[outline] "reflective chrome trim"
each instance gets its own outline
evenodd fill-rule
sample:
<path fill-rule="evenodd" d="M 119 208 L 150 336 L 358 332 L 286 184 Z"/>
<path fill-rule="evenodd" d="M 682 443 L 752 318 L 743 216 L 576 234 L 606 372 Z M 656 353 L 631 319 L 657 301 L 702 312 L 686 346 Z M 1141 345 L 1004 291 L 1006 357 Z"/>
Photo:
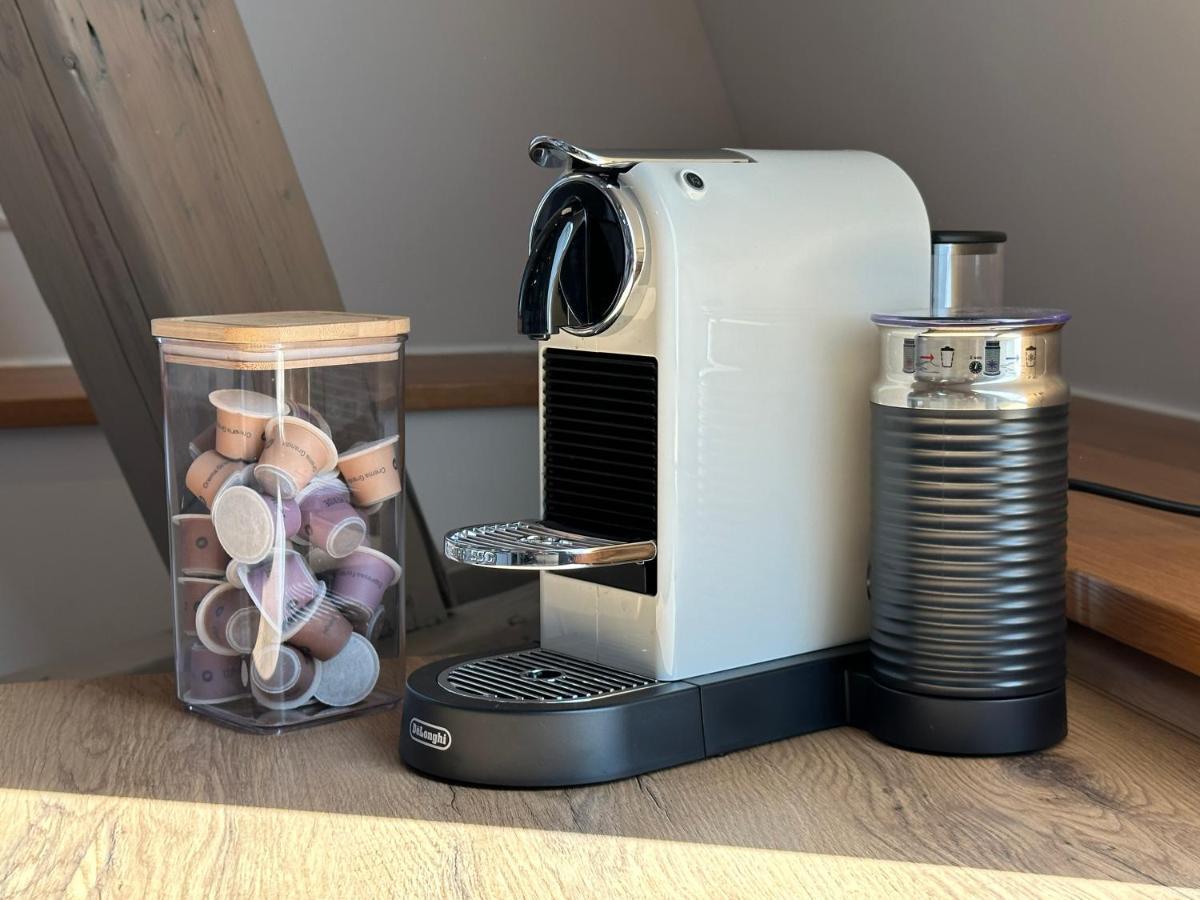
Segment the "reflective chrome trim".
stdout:
<path fill-rule="evenodd" d="M 447 534 L 444 540 L 444 555 L 451 560 L 481 567 L 559 570 L 637 562 L 646 562 L 656 557 L 656 543 L 652 540 L 624 542 L 559 530 L 540 522 L 519 521 L 471 526 Z"/>
<path fill-rule="evenodd" d="M 623 273 L 621 291 L 603 319 L 589 326 L 560 325 L 561 329 L 575 336 L 593 336 L 604 331 L 614 323 L 624 308 L 636 285 L 645 265 L 647 251 L 645 230 L 639 205 L 629 189 L 602 177 L 584 173 L 574 173 L 560 178 L 551 185 L 535 210 L 529 236 L 529 247 L 532 251 L 536 225 L 551 194 L 564 184 L 574 182 L 585 182 L 603 191 L 616 210 L 625 249 L 625 268 Z"/>
<path fill-rule="evenodd" d="M 542 134 L 531 141 L 529 152 L 530 158 L 536 165 L 546 168 L 560 168 L 567 164 L 576 167 L 623 171 L 641 162 L 727 162 L 754 163 L 754 159 L 743 152 L 724 148 L 709 150 L 679 150 L 673 149 L 651 150 L 587 150 L 562 139 Z"/>
<path fill-rule="evenodd" d="M 626 693 L 658 684 L 654 679 L 540 648 L 466 660 L 446 669 L 438 675 L 438 683 L 443 689 L 461 696 L 498 702 L 543 703 L 559 704 L 584 701 Z"/>

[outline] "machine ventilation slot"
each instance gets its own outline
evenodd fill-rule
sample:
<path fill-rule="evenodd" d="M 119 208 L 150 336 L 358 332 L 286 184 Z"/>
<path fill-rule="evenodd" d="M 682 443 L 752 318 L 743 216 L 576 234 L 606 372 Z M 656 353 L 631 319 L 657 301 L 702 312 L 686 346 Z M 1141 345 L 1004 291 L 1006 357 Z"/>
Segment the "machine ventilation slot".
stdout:
<path fill-rule="evenodd" d="M 452 666 L 441 673 L 438 680 L 443 688 L 463 696 L 502 702 L 550 703 L 590 700 L 654 685 L 657 681 L 596 663 L 585 661 L 539 648 L 472 660 Z"/>
<path fill-rule="evenodd" d="M 657 366 L 655 358 L 605 353 L 549 349 L 543 353 L 544 521 L 561 528 L 623 541 L 653 539 L 656 533 Z"/>

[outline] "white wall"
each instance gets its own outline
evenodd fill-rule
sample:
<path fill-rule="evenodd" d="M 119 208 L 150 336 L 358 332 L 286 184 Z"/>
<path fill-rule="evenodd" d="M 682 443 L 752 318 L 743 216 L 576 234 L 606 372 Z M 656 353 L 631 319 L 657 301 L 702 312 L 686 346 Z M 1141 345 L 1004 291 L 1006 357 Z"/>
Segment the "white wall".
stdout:
<path fill-rule="evenodd" d="M 720 146 L 738 141 L 734 119 L 692 0 L 487 0 L 357 0 L 352 4 L 307 0 L 243 0 L 238 6 L 349 309 L 406 313 L 413 317 L 412 349 L 436 346 L 530 346 L 515 333 L 515 300 L 532 212 L 552 175 L 530 164 L 526 152 L 530 138 L 544 131 L 599 146 Z"/>
<path fill-rule="evenodd" d="M 1200 338 L 1200 268 L 1196 263 L 1200 221 L 1200 101 L 1200 4 L 1190 0 L 1133 3 L 1126 0 L 903 0 L 808 0 L 802 2 L 698 0 L 703 19 L 746 143 L 766 147 L 859 147 L 883 152 L 901 164 L 921 187 L 935 227 L 996 228 L 1009 231 L 1007 297 L 1013 305 L 1063 306 L 1076 314 L 1067 332 L 1068 374 L 1079 391 L 1200 415 L 1196 341 Z"/>
<path fill-rule="evenodd" d="M 533 348 L 515 333 L 515 298 L 531 211 L 552 176 L 529 163 L 524 148 L 535 133 L 550 132 L 601 145 L 711 146 L 738 142 L 732 117 L 692 0 L 587 2 L 424 0 L 335 3 L 316 0 L 256 0 L 238 5 L 349 309 L 408 313 L 414 319 L 410 353 L 452 349 Z M 0 480 L 16 508 L 32 508 L 31 520 L 0 545 L 0 677 L 31 668 L 77 672 L 107 668 L 113 646 L 144 653 L 168 626 L 167 577 L 98 428 L 0 431 Z M 408 465 L 435 537 L 458 525 L 537 513 L 536 415 L 531 409 L 414 413 L 407 420 Z M 65 360 L 65 353 L 11 237 L 0 232 L 0 365 Z"/>

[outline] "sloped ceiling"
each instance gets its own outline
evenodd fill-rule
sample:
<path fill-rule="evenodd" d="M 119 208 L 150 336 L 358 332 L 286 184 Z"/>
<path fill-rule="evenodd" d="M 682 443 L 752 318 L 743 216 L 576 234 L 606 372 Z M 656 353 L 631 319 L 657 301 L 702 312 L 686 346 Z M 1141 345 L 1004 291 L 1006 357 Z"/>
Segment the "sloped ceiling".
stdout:
<path fill-rule="evenodd" d="M 1068 327 L 1068 370 L 1075 387 L 1085 392 L 1200 415 L 1200 377 L 1196 346 L 1200 338 L 1200 164 L 1196 153 L 1200 143 L 1200 4 L 1190 2 L 1130 3 L 1125 0 L 907 0 L 699 1 L 698 7 L 743 138 L 750 147 L 869 148 L 895 159 L 911 174 L 925 197 L 935 227 L 996 228 L 1009 231 L 1008 303 L 1067 307 L 1076 317 Z"/>

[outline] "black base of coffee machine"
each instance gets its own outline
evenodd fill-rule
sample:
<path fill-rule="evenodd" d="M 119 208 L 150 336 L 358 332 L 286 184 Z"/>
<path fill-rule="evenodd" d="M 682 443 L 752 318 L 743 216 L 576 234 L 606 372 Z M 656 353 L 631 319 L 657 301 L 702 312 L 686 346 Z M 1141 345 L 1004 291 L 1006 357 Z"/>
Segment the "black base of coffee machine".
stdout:
<path fill-rule="evenodd" d="M 954 755 L 1001 755 L 1045 749 L 1066 735 L 1065 688 L 1031 697 L 994 700 L 948 699 L 895 691 L 872 680 L 867 644 L 857 643 L 676 682 L 658 682 L 535 648 L 490 655 L 461 657 L 427 665 L 410 674 L 404 702 L 400 754 L 406 765 L 429 776 L 454 782 L 501 787 L 562 787 L 615 780 L 837 726 L 854 724 L 886 743 L 911 750 Z"/>
<path fill-rule="evenodd" d="M 858 643 L 676 682 L 649 681 L 609 668 L 534 649 L 481 657 L 462 657 L 428 665 L 410 674 L 404 701 L 400 756 L 409 767 L 436 778 L 472 784 L 511 787 L 562 787 L 620 779 L 847 723 L 847 673 L 867 666 L 866 644 Z M 563 684 L 594 686 L 595 696 L 527 701 L 529 696 L 564 694 Z M 469 695 L 472 690 L 515 698 L 503 700 Z"/>

